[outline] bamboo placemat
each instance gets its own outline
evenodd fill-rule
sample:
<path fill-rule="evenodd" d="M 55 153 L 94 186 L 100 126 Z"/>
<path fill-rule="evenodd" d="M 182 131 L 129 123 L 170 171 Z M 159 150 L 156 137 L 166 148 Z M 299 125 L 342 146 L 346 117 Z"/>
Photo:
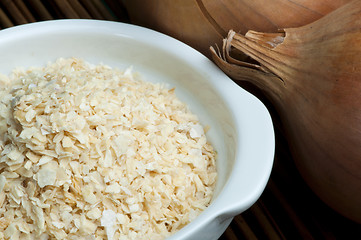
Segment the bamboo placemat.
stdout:
<path fill-rule="evenodd" d="M 288 149 L 287 143 L 282 133 L 280 122 L 272 107 L 265 99 L 261 99 L 269 109 L 273 117 L 276 134 L 276 153 L 274 167 L 268 185 L 260 198 L 250 209 L 235 217 L 230 226 L 222 236 L 220 240 L 257 239 L 339 239 L 361 239 L 361 225 L 344 218 L 329 208 L 315 196 L 305 184 L 299 175 L 294 165 Z M 123 22 L 130 22 L 121 0 L 0 0 L 0 29 L 6 28 L 21 24 L 54 19 L 76 18 L 109 20 Z"/>

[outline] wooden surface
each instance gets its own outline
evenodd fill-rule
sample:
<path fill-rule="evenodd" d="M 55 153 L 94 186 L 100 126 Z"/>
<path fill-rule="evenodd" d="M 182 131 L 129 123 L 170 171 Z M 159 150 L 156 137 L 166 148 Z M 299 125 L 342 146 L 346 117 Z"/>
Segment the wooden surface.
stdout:
<path fill-rule="evenodd" d="M 276 136 L 276 151 L 274 167 L 268 185 L 260 198 L 250 209 L 235 217 L 230 226 L 222 236 L 220 240 L 253 239 L 357 239 L 361 239 L 361 226 L 339 215 L 318 199 L 305 184 L 299 175 L 294 165 L 288 149 L 287 143 L 282 133 L 282 126 L 272 106 L 251 86 L 247 86 L 240 83 L 240 85 L 253 93 L 263 101 L 271 112 L 274 121 Z M 130 22 L 121 0 L 0 0 L 0 30 L 13 26 L 33 22 L 55 19 L 76 18 L 102 19 L 123 22 Z"/>

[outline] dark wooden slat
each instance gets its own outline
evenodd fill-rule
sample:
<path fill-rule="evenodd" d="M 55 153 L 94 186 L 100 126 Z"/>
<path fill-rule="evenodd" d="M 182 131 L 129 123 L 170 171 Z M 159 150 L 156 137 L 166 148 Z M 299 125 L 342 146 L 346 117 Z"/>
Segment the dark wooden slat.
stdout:
<path fill-rule="evenodd" d="M 84 6 L 90 14 L 93 17 L 91 18 L 103 20 L 104 18 L 105 17 L 101 14 L 92 1 L 88 0 L 80 0 L 80 1 Z"/>
<path fill-rule="evenodd" d="M 239 240 L 239 238 L 236 234 L 231 227 L 228 227 L 224 233 L 221 237 L 220 240 Z"/>
<path fill-rule="evenodd" d="M 232 222 L 239 230 L 243 235 L 245 238 L 246 239 L 257 239 L 256 235 L 255 234 L 250 227 L 247 222 L 243 217 L 241 213 L 240 215 L 235 216 L 234 220 Z"/>
<path fill-rule="evenodd" d="M 103 3 L 101 0 L 90 0 L 99 11 L 102 15 L 103 17 L 104 15 L 104 19 L 108 20 L 117 21 L 116 17 L 114 17 L 112 13 L 107 8 Z"/>
<path fill-rule="evenodd" d="M 91 17 L 89 13 L 87 11 L 78 0 L 67 0 L 74 10 L 79 16 L 80 18 L 85 19 L 90 19 Z"/>
<path fill-rule="evenodd" d="M 0 9 L 0 25 L 2 28 L 6 28 L 14 26 L 14 24 L 12 22 L 4 12 L 1 7 Z"/>
<path fill-rule="evenodd" d="M 79 16 L 72 7 L 67 0 L 54 0 L 55 5 L 56 5 L 65 18 L 75 19 L 79 19 L 80 18 Z"/>
<path fill-rule="evenodd" d="M 270 223 L 273 227 L 275 232 L 276 231 L 278 233 L 281 239 L 286 239 L 285 235 L 283 233 L 272 215 L 268 209 L 265 205 L 262 199 L 259 199 L 258 202 L 259 203 L 261 207 L 268 219 Z"/>
<path fill-rule="evenodd" d="M 34 22 L 36 21 L 34 17 L 31 12 L 30 12 L 28 8 L 23 1 L 24 0 L 14 0 L 15 5 L 17 6 L 20 11 L 24 16 L 27 21 L 30 22 Z"/>
<path fill-rule="evenodd" d="M 271 178 L 268 184 L 268 188 L 279 202 L 282 206 L 284 210 L 287 214 L 292 223 L 296 228 L 298 232 L 298 235 L 302 237 L 304 239 L 310 239 L 308 240 L 314 239 L 313 235 L 311 233 L 303 222 L 299 217 L 288 201 L 286 199 Z"/>
<path fill-rule="evenodd" d="M 116 16 L 118 19 L 118 21 L 125 22 L 129 22 L 129 18 L 125 7 L 122 1 L 123 0 L 104 0 L 105 2 L 112 11 Z"/>
<path fill-rule="evenodd" d="M 15 4 L 14 1 L 8 0 L 4 0 L 1 2 L 9 13 L 9 18 L 11 18 L 15 24 L 23 24 L 28 23 L 28 22 Z"/>
<path fill-rule="evenodd" d="M 58 6 L 55 0 L 50 1 L 44 0 L 41 1 L 48 10 L 50 12 L 54 19 L 62 19 L 67 18 Z"/>
<path fill-rule="evenodd" d="M 47 9 L 41 1 L 42 0 L 26 0 L 27 2 L 32 8 L 34 12 L 34 16 L 35 15 L 39 16 L 39 20 L 50 20 L 54 18 L 52 16 Z"/>
<path fill-rule="evenodd" d="M 259 199 L 250 209 L 250 210 L 253 214 L 253 215 L 258 222 L 259 226 L 263 229 L 264 234 L 269 238 L 267 239 L 278 240 L 285 239 L 285 238 L 281 232 L 273 223 L 271 216 L 269 216 L 268 212 L 262 204 L 260 200 Z"/>

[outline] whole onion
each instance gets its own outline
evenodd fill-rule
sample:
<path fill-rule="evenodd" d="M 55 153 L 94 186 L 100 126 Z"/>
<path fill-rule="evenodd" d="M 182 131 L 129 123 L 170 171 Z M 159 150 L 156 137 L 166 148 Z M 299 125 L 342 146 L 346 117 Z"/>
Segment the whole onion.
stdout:
<path fill-rule="evenodd" d="M 287 28 L 277 33 L 266 33 L 250 31 L 244 36 L 231 31 L 225 42 L 221 53 L 212 48 L 213 59 L 228 75 L 235 79 L 248 81 L 253 83 L 264 91 L 274 105 L 282 121 L 291 150 L 297 166 L 301 174 L 312 189 L 323 201 L 340 213 L 349 218 L 361 223 L 361 66 L 361 1 L 356 0 L 344 5 L 331 13 L 312 23 L 299 28 Z M 243 62 L 231 56 L 233 51 L 240 51 L 254 59 L 255 63 Z"/>
<path fill-rule="evenodd" d="M 297 27 L 315 21 L 329 12 L 350 1 L 350 0 L 258 0 L 149 0 L 145 1 L 139 0 L 123 0 L 124 4 L 133 23 L 151 28 L 167 34 L 180 40 L 188 44 L 208 56 L 210 55 L 208 49 L 213 43 L 221 44 L 222 39 L 230 29 L 243 33 L 250 29 L 254 30 L 267 32 L 276 31 L 280 28 Z"/>

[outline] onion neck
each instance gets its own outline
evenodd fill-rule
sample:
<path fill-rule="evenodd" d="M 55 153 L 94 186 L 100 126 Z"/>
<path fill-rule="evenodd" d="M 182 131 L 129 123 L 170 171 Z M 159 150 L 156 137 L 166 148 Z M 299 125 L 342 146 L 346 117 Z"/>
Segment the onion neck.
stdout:
<path fill-rule="evenodd" d="M 286 86 L 285 82 L 280 78 L 274 74 L 265 70 L 260 66 L 256 64 L 252 64 L 247 62 L 239 61 L 231 57 L 228 51 L 223 50 L 223 53 L 217 52 L 212 46 L 211 48 L 212 58 L 217 65 L 231 78 L 236 81 L 245 81 L 250 83 L 254 85 L 258 88 L 262 90 L 266 96 L 270 98 L 270 100 L 276 103 L 282 101 Z"/>

